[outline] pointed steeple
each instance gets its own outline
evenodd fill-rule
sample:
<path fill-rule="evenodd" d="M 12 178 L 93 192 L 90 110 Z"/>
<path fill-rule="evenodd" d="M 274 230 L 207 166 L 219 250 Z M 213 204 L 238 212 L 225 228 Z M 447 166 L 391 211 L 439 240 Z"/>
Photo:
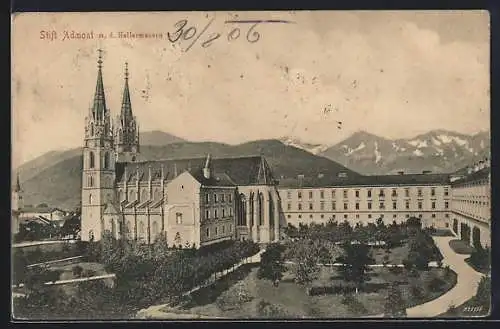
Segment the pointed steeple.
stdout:
<path fill-rule="evenodd" d="M 115 148 L 118 154 L 126 155 L 126 157 L 134 157 L 139 151 L 139 127 L 133 114 L 132 109 L 129 86 L 129 79 L 128 62 L 125 63 L 124 85 L 121 109 L 120 113 L 116 119 L 114 135 L 115 141 Z"/>
<path fill-rule="evenodd" d="M 17 174 L 15 189 L 14 191 L 16 192 L 20 192 L 21 190 L 20 183 L 19 174 Z"/>
<path fill-rule="evenodd" d="M 106 116 L 107 109 L 106 106 L 102 73 L 102 49 L 98 49 L 99 54 L 98 61 L 98 73 L 96 87 L 93 104 L 92 108 L 92 112 L 93 118 L 97 121 L 103 121 Z"/>
<path fill-rule="evenodd" d="M 121 120 L 124 120 L 123 124 L 126 125 L 133 119 L 132 109 L 130 97 L 129 86 L 128 80 L 129 80 L 128 64 L 126 61 L 125 66 L 125 79 L 123 95 L 122 99 L 121 114 Z"/>
<path fill-rule="evenodd" d="M 261 154 L 260 159 L 262 161 L 260 161 L 257 180 L 259 184 L 263 184 L 266 185 L 271 184 L 273 180 L 272 178 L 272 174 L 267 162 L 263 156 Z"/>

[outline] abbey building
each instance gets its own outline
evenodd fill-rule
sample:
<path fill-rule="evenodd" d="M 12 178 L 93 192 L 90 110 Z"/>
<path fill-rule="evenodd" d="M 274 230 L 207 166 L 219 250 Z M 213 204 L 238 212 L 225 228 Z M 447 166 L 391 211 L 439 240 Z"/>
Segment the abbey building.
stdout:
<path fill-rule="evenodd" d="M 83 241 L 99 240 L 106 231 L 116 238 L 133 239 L 150 245 L 162 234 L 166 235 L 169 246 L 198 247 L 231 239 L 250 240 L 260 243 L 267 243 L 280 239 L 279 217 L 281 204 L 276 184 L 265 158 L 260 156 L 229 158 L 213 158 L 209 155 L 200 158 L 148 161 L 141 156 L 138 123 L 133 113 L 128 81 L 128 66 L 125 67 L 125 80 L 120 114 L 113 123 L 105 99 L 101 58 L 99 58 L 96 88 L 93 103 L 86 118 L 83 154 L 82 189 L 82 230 L 81 237 Z"/>

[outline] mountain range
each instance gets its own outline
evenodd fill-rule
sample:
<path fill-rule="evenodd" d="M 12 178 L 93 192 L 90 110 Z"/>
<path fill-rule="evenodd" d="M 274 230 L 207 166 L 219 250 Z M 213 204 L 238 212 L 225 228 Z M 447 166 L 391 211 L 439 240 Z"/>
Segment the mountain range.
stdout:
<path fill-rule="evenodd" d="M 265 156 L 276 179 L 292 178 L 302 175 L 310 177 L 322 174 L 326 176 L 336 175 L 342 170 L 352 177 L 361 174 L 390 174 L 401 170 L 407 173 L 417 173 L 427 169 L 433 172 L 453 172 L 462 168 L 485 156 L 489 156 L 490 148 L 490 139 L 489 132 L 482 132 L 472 136 L 441 130 L 436 130 L 408 139 L 391 140 L 362 131 L 355 133 L 343 141 L 332 146 L 302 142 L 298 139 L 290 137 L 249 142 L 237 145 L 232 145 L 215 142 L 191 142 L 161 131 L 144 132 L 140 134 L 141 153 L 146 159 L 155 160 L 170 158 L 180 158 L 204 156 L 209 153 L 214 157 L 248 156 L 261 154 Z M 24 194 L 25 204 L 35 205 L 44 203 L 65 209 L 73 209 L 79 204 L 81 184 L 82 156 L 81 147 L 63 151 L 52 151 L 24 164 L 17 168 Z"/>
<path fill-rule="evenodd" d="M 362 174 L 390 174 L 402 171 L 409 173 L 417 173 L 427 170 L 438 173 L 453 172 L 473 163 L 490 155 L 490 131 L 467 135 L 444 130 L 434 130 L 411 138 L 403 139 L 387 139 L 367 132 L 361 131 L 355 133 L 346 139 L 332 146 L 318 144 L 302 143 L 298 140 L 286 137 L 281 139 L 283 143 L 306 150 L 313 154 L 326 157 Z"/>

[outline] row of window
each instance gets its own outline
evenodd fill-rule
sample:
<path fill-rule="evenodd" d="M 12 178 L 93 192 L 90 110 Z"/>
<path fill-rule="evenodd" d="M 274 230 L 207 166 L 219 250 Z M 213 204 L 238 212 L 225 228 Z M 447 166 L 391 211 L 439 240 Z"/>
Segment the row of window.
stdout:
<path fill-rule="evenodd" d="M 378 197 L 385 197 L 385 189 L 381 187 L 378 191 Z M 307 192 L 309 199 L 313 199 L 315 192 L 319 191 L 311 190 Z M 398 196 L 397 189 L 392 189 L 390 194 L 393 198 Z M 405 187 L 404 192 L 405 197 L 410 197 L 410 189 Z M 368 189 L 366 192 L 366 197 L 371 199 L 372 195 L 372 189 Z M 325 191 L 320 189 L 319 194 L 319 198 L 324 199 L 325 197 Z M 423 188 L 418 188 L 417 192 L 417 196 L 422 197 L 423 195 Z M 435 197 L 436 193 L 436 188 L 430 188 L 430 195 Z M 349 190 L 344 188 L 343 193 L 343 198 L 348 198 L 348 194 Z M 303 191 L 297 191 L 297 198 L 302 199 L 303 195 Z M 356 190 L 354 191 L 356 199 L 360 197 L 360 190 Z M 331 190 L 331 198 L 336 198 L 336 190 Z M 292 191 L 287 191 L 287 198 L 290 199 L 292 198 Z M 449 192 L 449 188 L 444 188 L 444 195 L 448 196 Z"/>
<path fill-rule="evenodd" d="M 489 205 L 489 202 L 484 201 L 472 200 L 464 199 L 460 199 L 458 200 L 454 200 L 454 201 L 462 203 L 466 203 L 476 205 L 482 205 L 486 206 Z"/>
<path fill-rule="evenodd" d="M 205 230 L 205 234 L 207 238 L 211 237 L 212 236 L 216 237 L 217 236 L 220 234 L 224 235 L 224 234 L 228 233 L 232 233 L 233 228 L 232 224 L 228 224 L 226 232 L 226 225 L 224 224 L 220 225 L 222 226 L 207 227 Z M 212 231 L 211 229 L 212 227 Z"/>
<path fill-rule="evenodd" d="M 335 214 L 328 214 L 330 215 L 326 215 L 328 219 L 336 220 L 337 218 Z M 349 219 L 349 215 L 344 213 L 343 218 L 344 219 Z M 373 214 L 368 214 L 368 219 L 376 218 L 371 215 Z M 319 218 L 324 219 L 325 218 L 325 214 L 321 214 Z M 360 218 L 360 214 L 355 214 L 355 218 L 358 219 Z M 287 216 L 288 219 L 291 219 L 293 215 L 289 214 Z M 311 219 L 314 217 L 313 214 L 309 214 L 309 218 Z M 381 214 L 377 216 L 381 217 L 379 218 L 384 218 L 384 214 Z M 411 214 L 407 214 L 406 213 L 405 218 L 409 218 Z M 302 219 L 302 214 L 299 214 L 297 218 Z M 417 217 L 421 218 L 424 216 L 420 213 Z M 432 214 L 431 216 L 432 218 L 436 218 L 436 214 Z M 393 218 L 397 218 L 397 214 L 393 214 Z M 445 218 L 449 218 L 449 214 L 445 214 Z"/>
<path fill-rule="evenodd" d="M 471 182 L 464 184 L 457 185 L 456 188 L 465 188 L 463 189 L 471 188 L 475 188 L 479 186 L 488 186 L 490 185 L 490 181 L 485 179 L 486 180 L 480 180 Z"/>
<path fill-rule="evenodd" d="M 231 203 L 232 201 L 232 194 L 213 193 L 214 194 L 206 193 L 205 196 L 205 202 L 208 203 L 209 203 L 211 199 L 213 199 L 213 202 L 216 203 L 220 202 L 221 203 L 226 202 Z"/>
<path fill-rule="evenodd" d="M 417 204 L 418 209 L 423 209 L 423 203 L 419 200 Z M 331 204 L 331 210 L 336 210 L 336 203 L 334 200 Z M 379 209 L 385 209 L 385 203 L 380 201 L 379 205 Z M 314 204 L 309 202 L 308 206 L 308 210 L 314 210 Z M 320 210 L 325 210 L 325 202 L 320 202 Z M 292 210 L 292 203 L 288 202 L 287 205 L 287 210 L 290 211 Z M 405 209 L 410 209 L 410 202 L 406 200 L 405 205 Z M 303 210 L 302 203 L 297 203 L 297 210 Z M 447 209 L 449 208 L 449 202 L 445 200 L 444 204 L 444 208 Z M 397 203 L 393 201 L 392 205 L 392 209 L 395 210 L 397 209 Z M 434 200 L 431 204 L 431 209 L 436 209 L 436 203 Z M 367 209 L 372 209 L 372 202 L 367 202 Z M 343 203 L 343 209 L 348 211 L 348 203 Z M 358 210 L 360 209 L 360 204 L 358 201 L 355 205 L 355 209 Z"/>
<path fill-rule="evenodd" d="M 206 209 L 205 212 L 205 219 L 216 219 L 221 218 L 232 217 L 233 215 L 233 208 L 231 207 L 226 208 L 214 209 Z"/>

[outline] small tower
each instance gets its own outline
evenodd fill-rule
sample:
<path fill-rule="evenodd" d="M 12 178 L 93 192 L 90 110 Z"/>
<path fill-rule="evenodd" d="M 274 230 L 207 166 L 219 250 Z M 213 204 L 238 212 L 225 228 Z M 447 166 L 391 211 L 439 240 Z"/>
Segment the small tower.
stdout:
<path fill-rule="evenodd" d="M 17 174 L 16 178 L 16 182 L 13 188 L 11 209 L 17 211 L 21 210 L 24 206 L 23 201 L 23 192 L 21 188 L 20 183 L 19 174 Z"/>
<path fill-rule="evenodd" d="M 20 184 L 19 174 L 17 174 L 16 181 L 15 185 L 13 187 L 11 205 L 11 211 L 12 209 L 11 216 L 11 229 L 13 234 L 17 234 L 19 231 L 19 217 L 21 210 L 23 207 L 23 195 L 22 190 Z"/>
<path fill-rule="evenodd" d="M 81 238 L 85 241 L 94 240 L 96 241 L 100 239 L 104 229 L 103 214 L 106 203 L 114 201 L 115 162 L 113 136 L 111 128 L 110 112 L 106 105 L 106 99 L 104 91 L 102 72 L 102 59 L 101 54 L 102 50 L 99 49 L 98 69 L 96 86 L 93 103 L 86 118 L 83 154 L 82 188 L 81 231 Z"/>
<path fill-rule="evenodd" d="M 133 162 L 137 160 L 137 156 L 139 152 L 139 129 L 136 118 L 133 114 L 130 96 L 129 85 L 129 80 L 128 63 L 125 63 L 125 80 L 120 115 L 117 116 L 114 127 L 114 134 L 115 148 L 118 162 Z"/>

